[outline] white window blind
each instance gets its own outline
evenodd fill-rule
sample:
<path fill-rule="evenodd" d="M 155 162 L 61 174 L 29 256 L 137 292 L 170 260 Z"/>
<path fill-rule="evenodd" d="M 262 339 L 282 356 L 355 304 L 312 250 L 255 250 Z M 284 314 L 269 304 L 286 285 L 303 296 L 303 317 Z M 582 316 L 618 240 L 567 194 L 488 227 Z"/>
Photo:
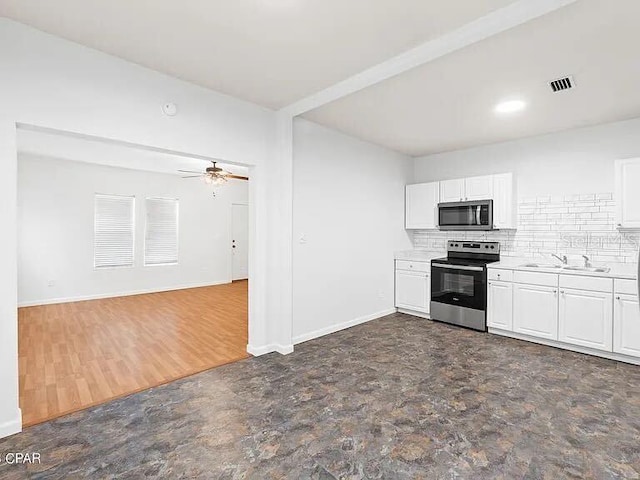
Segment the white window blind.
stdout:
<path fill-rule="evenodd" d="M 144 259 L 145 265 L 169 265 L 178 263 L 178 199 L 153 198 L 146 198 L 146 215 L 145 246 Z"/>
<path fill-rule="evenodd" d="M 134 211 L 135 197 L 128 196 L 96 194 L 94 202 L 94 266 L 98 268 L 119 267 L 132 267 L 134 262 Z"/>

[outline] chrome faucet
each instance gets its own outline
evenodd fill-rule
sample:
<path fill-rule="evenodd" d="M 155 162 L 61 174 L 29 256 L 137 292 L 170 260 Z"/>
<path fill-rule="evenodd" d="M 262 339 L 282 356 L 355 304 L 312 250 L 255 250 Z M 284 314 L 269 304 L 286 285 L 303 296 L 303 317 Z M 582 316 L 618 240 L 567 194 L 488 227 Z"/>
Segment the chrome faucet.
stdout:
<path fill-rule="evenodd" d="M 559 260 L 565 265 L 568 263 L 568 260 L 566 255 L 563 255 L 561 258 L 559 255 L 555 254 L 551 254 L 551 255 Z"/>
<path fill-rule="evenodd" d="M 591 265 L 589 257 L 585 255 L 582 255 L 582 256 L 584 259 L 584 267 L 587 268 L 591 267 L 593 265 Z"/>

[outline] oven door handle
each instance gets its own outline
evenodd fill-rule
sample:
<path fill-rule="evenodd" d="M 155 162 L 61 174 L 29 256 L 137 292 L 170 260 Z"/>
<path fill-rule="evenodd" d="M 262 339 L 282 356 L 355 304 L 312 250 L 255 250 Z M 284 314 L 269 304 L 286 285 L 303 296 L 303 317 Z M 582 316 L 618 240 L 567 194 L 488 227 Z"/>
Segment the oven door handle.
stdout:
<path fill-rule="evenodd" d="M 436 263 L 432 263 L 432 267 L 443 268 L 458 270 L 481 271 L 479 272 L 484 271 L 484 267 L 479 267 L 460 265 L 449 265 Z"/>
<path fill-rule="evenodd" d="M 481 225 L 481 206 L 478 205 L 476 208 L 476 223 L 477 225 Z"/>

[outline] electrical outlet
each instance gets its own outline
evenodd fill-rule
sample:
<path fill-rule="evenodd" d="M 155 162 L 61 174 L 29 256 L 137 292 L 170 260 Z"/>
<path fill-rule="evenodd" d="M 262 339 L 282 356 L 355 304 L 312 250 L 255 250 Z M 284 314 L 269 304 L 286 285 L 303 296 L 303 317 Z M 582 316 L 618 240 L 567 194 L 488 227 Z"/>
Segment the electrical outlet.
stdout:
<path fill-rule="evenodd" d="M 385 292 L 383 290 L 379 290 L 378 293 L 378 297 L 381 299 L 385 299 Z"/>
<path fill-rule="evenodd" d="M 56 283 L 56 281 L 54 280 L 48 280 L 47 285 L 49 287 L 55 287 Z"/>

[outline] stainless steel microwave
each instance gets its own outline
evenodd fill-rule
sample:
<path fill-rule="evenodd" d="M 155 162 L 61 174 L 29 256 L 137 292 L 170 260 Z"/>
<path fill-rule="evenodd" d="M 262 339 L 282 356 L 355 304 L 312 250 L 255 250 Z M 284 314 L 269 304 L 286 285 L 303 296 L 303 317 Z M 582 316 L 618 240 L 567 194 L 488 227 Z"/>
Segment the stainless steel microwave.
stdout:
<path fill-rule="evenodd" d="M 453 202 L 438 203 L 438 229 L 443 230 L 493 230 L 493 200 L 479 200 L 475 201 Z"/>

